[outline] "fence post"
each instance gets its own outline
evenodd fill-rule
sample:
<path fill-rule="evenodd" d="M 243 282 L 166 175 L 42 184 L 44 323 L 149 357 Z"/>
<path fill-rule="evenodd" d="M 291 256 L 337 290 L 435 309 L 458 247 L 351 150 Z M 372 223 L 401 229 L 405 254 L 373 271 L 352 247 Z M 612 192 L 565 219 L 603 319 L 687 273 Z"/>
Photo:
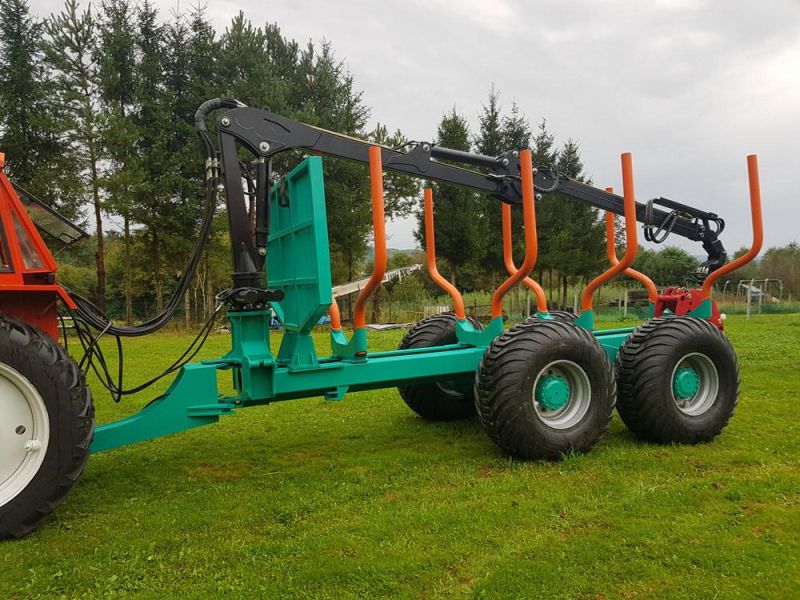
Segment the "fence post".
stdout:
<path fill-rule="evenodd" d="M 527 290 L 526 293 L 526 318 L 530 318 L 531 314 L 531 295 L 529 290 Z"/>

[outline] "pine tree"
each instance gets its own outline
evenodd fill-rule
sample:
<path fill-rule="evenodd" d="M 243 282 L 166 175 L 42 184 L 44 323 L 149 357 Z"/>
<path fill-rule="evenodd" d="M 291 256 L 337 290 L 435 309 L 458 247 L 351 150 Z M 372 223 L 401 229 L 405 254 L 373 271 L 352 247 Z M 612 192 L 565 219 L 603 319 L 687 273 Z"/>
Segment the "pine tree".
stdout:
<path fill-rule="evenodd" d="M 0 150 L 6 153 L 6 172 L 17 182 L 71 218 L 78 217 L 80 182 L 71 168 L 71 151 L 60 133 L 62 129 L 57 105 L 54 101 L 53 82 L 44 60 L 44 54 L 40 42 L 45 25 L 31 17 L 27 0 L 4 0 L 0 5 Z"/>
<path fill-rule="evenodd" d="M 587 279 L 599 272 L 605 257 L 604 246 L 605 242 L 604 225 L 598 217 L 598 211 L 586 203 L 556 192 L 544 196 L 539 203 L 539 238 L 542 242 L 541 262 L 544 268 L 549 270 L 549 281 L 551 290 L 556 282 L 560 293 L 558 303 L 563 307 L 569 304 L 567 293 L 570 280 Z M 550 160 L 561 174 L 579 181 L 587 181 L 583 168 L 579 145 L 570 138 L 558 151 L 554 150 L 554 136 L 547 131 L 543 121 L 537 139 L 543 160 Z"/>
<path fill-rule="evenodd" d="M 476 199 L 475 211 L 479 213 L 485 236 L 485 251 L 482 256 L 476 258 L 484 271 L 488 276 L 483 279 L 481 287 L 495 287 L 498 276 L 504 279 L 502 224 L 502 211 L 499 200 L 483 195 Z M 507 146 L 503 128 L 503 119 L 499 102 L 499 92 L 492 85 L 487 101 L 483 106 L 482 111 L 479 116 L 479 133 L 474 140 L 476 152 L 490 156 L 497 156 L 512 148 Z"/>
<path fill-rule="evenodd" d="M 506 150 L 518 150 L 530 148 L 532 134 L 529 120 L 521 111 L 517 103 L 512 101 L 510 114 L 503 118 L 503 145 Z"/>
<path fill-rule="evenodd" d="M 266 37 L 262 29 L 256 27 L 245 17 L 243 12 L 239 12 L 221 37 L 219 64 L 220 84 L 225 91 L 225 95 L 234 97 L 251 106 L 265 106 L 270 104 L 273 89 L 270 80 L 271 70 L 267 50 Z"/>
<path fill-rule="evenodd" d="M 490 156 L 497 156 L 509 148 L 504 147 L 505 141 L 503 133 L 502 124 L 501 108 L 499 104 L 499 93 L 493 85 L 490 90 L 487 102 L 483 107 L 479 120 L 479 133 L 474 140 L 476 152 Z"/>
<path fill-rule="evenodd" d="M 327 217 L 334 277 L 338 281 L 351 281 L 360 274 L 360 267 L 367 251 L 372 228 L 368 170 L 365 166 L 334 158 L 325 158 L 324 169 L 326 183 Z M 323 41 L 318 50 L 310 43 L 300 55 L 299 65 L 302 75 L 294 92 L 295 99 L 302 99 L 302 104 L 297 112 L 308 123 L 356 137 L 366 138 L 365 125 L 370 112 L 363 102 L 361 92 L 355 89 L 353 79 L 343 63 L 336 58 L 331 43 Z"/>
<path fill-rule="evenodd" d="M 98 106 L 100 91 L 100 72 L 95 50 L 98 45 L 98 32 L 97 23 L 90 7 L 81 12 L 76 0 L 66 0 L 65 8 L 61 13 L 52 17 L 46 24 L 47 39 L 44 47 L 48 62 L 55 72 L 55 93 L 64 119 L 65 135 L 72 145 L 75 169 L 84 177 L 86 193 L 90 198 L 94 216 L 96 246 L 96 304 L 104 311 L 105 305 L 106 278 L 103 221 L 103 205 L 101 195 L 101 163 L 105 157 L 102 139 L 104 115 L 100 113 Z"/>
<path fill-rule="evenodd" d="M 448 184 L 432 184 L 434 204 L 434 219 L 437 255 L 446 260 L 450 268 L 450 278 L 453 284 L 457 284 L 463 288 L 472 288 L 476 277 L 477 263 L 484 254 L 486 247 L 486 236 L 479 209 L 480 205 L 478 194 L 470 190 Z M 438 144 L 453 149 L 467 151 L 471 150 L 469 127 L 464 117 L 457 113 L 455 107 L 450 112 L 445 114 L 439 124 L 436 138 Z M 424 246 L 424 215 L 421 210 L 418 214 L 416 237 Z"/>
<path fill-rule="evenodd" d="M 163 74 L 166 52 L 164 26 L 159 23 L 156 9 L 146 0 L 137 8 L 135 28 L 135 50 L 137 58 L 134 76 L 134 101 L 137 108 L 133 119 L 136 126 L 135 163 L 140 178 L 134 191 L 134 204 L 131 212 L 132 219 L 144 226 L 143 236 L 146 250 L 134 256 L 143 271 L 151 274 L 150 284 L 155 294 L 156 309 L 160 312 L 163 308 L 164 298 L 164 275 L 163 246 L 166 237 L 171 235 L 172 218 L 169 194 L 166 185 L 170 172 L 168 168 L 169 160 L 166 136 L 171 124 L 167 115 Z"/>
<path fill-rule="evenodd" d="M 134 200 L 134 191 L 139 174 L 131 152 L 136 140 L 136 128 L 133 119 L 134 107 L 135 48 L 134 15 L 130 0 L 105 0 L 102 4 L 102 16 L 99 26 L 100 47 L 99 51 L 100 87 L 104 110 L 107 114 L 104 140 L 108 155 L 108 167 L 103 185 L 107 193 L 106 207 L 123 218 L 123 281 L 126 324 L 133 325 L 133 283 L 132 260 L 131 213 Z"/>

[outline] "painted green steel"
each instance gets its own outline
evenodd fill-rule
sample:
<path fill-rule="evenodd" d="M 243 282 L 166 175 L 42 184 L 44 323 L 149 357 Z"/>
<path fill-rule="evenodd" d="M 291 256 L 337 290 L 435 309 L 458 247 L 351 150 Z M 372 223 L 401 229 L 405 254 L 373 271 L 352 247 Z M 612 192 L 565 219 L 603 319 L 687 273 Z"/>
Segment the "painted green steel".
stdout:
<path fill-rule="evenodd" d="M 97 427 L 90 450 L 94 453 L 166 435 L 217 422 L 220 416 L 231 412 L 235 405 L 229 402 L 219 400 L 217 393 L 217 373 L 219 366 L 215 364 L 198 363 L 188 365 L 184 367 L 166 393 L 152 402 L 136 414 L 124 419 Z"/>
<path fill-rule="evenodd" d="M 484 330 L 477 330 L 468 320 L 458 321 L 457 326 L 457 337 L 460 343 L 476 346 L 488 347 L 495 338 L 505 330 L 505 325 L 502 317 L 496 317 L 491 320 Z"/>
<path fill-rule="evenodd" d="M 273 303 L 273 307 L 284 327 L 285 332 L 277 359 L 279 364 L 301 369 L 317 366 L 318 360 L 310 332 L 331 305 L 332 300 L 329 249 L 323 171 L 321 157 L 309 157 L 290 172 L 273 188 L 270 200 L 270 233 L 268 241 L 267 264 L 270 288 L 281 291 L 286 295 L 282 301 Z"/>
<path fill-rule="evenodd" d="M 698 318 L 709 319 L 713 316 L 712 301 L 709 297 L 701 302 L 698 306 L 687 314 L 687 316 Z"/>
<path fill-rule="evenodd" d="M 559 410 L 569 402 L 571 391 L 568 382 L 562 377 L 555 375 L 546 375 L 538 381 L 535 391 L 535 398 L 536 402 L 549 411 Z"/>
<path fill-rule="evenodd" d="M 590 331 L 594 330 L 595 326 L 594 321 L 594 314 L 592 310 L 587 310 L 579 314 L 575 321 L 576 325 Z"/>
<path fill-rule="evenodd" d="M 700 379 L 699 375 L 695 369 L 691 367 L 682 367 L 677 369 L 673 377 L 673 392 L 676 398 L 683 400 L 691 398 L 698 392 L 700 385 Z"/>

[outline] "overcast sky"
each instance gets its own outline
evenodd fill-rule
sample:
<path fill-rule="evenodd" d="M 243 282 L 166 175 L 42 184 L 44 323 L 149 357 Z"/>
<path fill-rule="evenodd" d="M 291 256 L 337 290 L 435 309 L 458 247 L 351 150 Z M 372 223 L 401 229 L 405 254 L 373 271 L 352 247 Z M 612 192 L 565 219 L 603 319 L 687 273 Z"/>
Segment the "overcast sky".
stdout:
<path fill-rule="evenodd" d="M 411 139 L 432 139 L 442 114 L 454 106 L 474 124 L 492 83 L 500 92 L 504 108 L 516 101 L 534 123 L 544 117 L 561 142 L 570 136 L 580 142 L 586 167 L 596 185 L 621 188 L 619 153 L 633 151 L 637 199 L 664 196 L 719 213 L 728 223 L 723 241 L 730 251 L 751 241 L 745 155 L 756 152 L 760 160 L 767 247 L 800 240 L 796 175 L 800 162 L 796 149 L 800 136 L 800 0 L 743 1 L 739 0 L 562 1 L 513 2 L 505 0 L 405 0 L 401 2 L 369 0 L 259 0 L 213 0 L 207 9 L 220 34 L 240 9 L 255 23 L 278 22 L 284 34 L 299 41 L 328 39 L 349 67 L 376 120 L 401 130 Z M 410 222 L 390 224 L 391 247 L 415 246 Z M 31 0 L 32 12 L 42 16 L 61 6 L 60 0 Z M 167 19 L 171 10 L 188 8 L 189 1 L 152 0 Z M 701 247 L 680 243 L 694 254 L 702 254 Z"/>

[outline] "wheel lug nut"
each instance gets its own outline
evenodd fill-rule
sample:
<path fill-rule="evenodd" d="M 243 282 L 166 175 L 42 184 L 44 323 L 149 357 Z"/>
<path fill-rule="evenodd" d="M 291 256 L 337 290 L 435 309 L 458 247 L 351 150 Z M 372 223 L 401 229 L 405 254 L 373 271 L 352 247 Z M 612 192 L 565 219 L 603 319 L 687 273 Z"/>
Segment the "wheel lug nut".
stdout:
<path fill-rule="evenodd" d="M 26 451 L 31 452 L 36 452 L 41 450 L 42 446 L 41 441 L 37 440 L 30 440 L 26 442 L 24 447 Z"/>

